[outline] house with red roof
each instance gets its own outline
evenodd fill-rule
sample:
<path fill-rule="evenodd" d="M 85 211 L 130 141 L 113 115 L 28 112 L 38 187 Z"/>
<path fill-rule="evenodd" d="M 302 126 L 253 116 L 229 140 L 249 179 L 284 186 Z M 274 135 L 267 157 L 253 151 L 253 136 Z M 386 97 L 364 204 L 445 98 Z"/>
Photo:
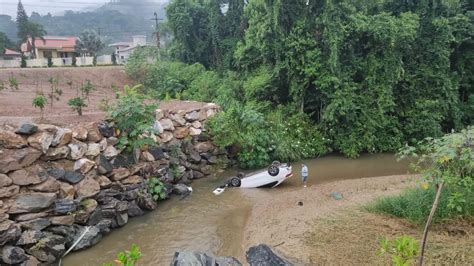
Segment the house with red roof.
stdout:
<path fill-rule="evenodd" d="M 0 54 L 0 59 L 5 60 L 16 60 L 21 58 L 21 53 L 7 48 L 5 48 Z"/>
<path fill-rule="evenodd" d="M 77 37 L 73 37 L 71 36 L 67 37 L 57 36 L 44 36 L 44 40 L 40 39 L 35 39 L 35 50 L 36 58 L 40 59 L 43 58 L 72 58 L 75 52 L 75 48 Z M 22 43 L 21 48 L 21 52 L 28 56 L 28 55 L 32 54 L 33 47 L 31 37 L 26 42 Z"/>

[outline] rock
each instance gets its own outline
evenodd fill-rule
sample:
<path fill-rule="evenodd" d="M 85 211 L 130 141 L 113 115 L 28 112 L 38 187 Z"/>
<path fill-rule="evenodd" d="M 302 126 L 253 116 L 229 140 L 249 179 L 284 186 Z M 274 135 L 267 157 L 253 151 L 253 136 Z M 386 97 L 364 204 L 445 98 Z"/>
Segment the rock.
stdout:
<path fill-rule="evenodd" d="M 172 140 L 173 140 L 174 135 L 172 135 L 174 134 L 168 131 L 166 131 L 161 134 L 160 133 L 160 137 L 163 143 L 167 143 L 171 141 Z"/>
<path fill-rule="evenodd" d="M 41 231 L 29 230 L 27 230 L 22 233 L 20 238 L 17 242 L 16 245 L 28 245 L 37 243 L 44 235 Z"/>
<path fill-rule="evenodd" d="M 56 193 L 45 193 L 29 192 L 27 193 L 19 195 L 14 202 L 8 213 L 13 214 L 25 213 L 32 212 L 37 212 L 42 210 L 51 206 L 56 199 Z"/>
<path fill-rule="evenodd" d="M 65 175 L 66 171 L 64 169 L 60 169 L 54 168 L 53 169 L 49 169 L 46 171 L 48 175 L 57 179 L 63 179 Z"/>
<path fill-rule="evenodd" d="M 84 175 L 83 175 L 80 173 L 72 171 L 66 171 L 64 177 L 61 179 L 71 184 L 76 184 L 80 182 L 80 181 L 84 179 Z"/>
<path fill-rule="evenodd" d="M 61 258 L 65 251 L 65 247 L 64 245 L 65 241 L 64 237 L 52 234 L 47 234 L 44 238 L 40 239 L 39 242 L 30 248 L 27 249 L 27 252 L 46 264 L 50 265 L 57 261 Z"/>
<path fill-rule="evenodd" d="M 191 111 L 193 112 L 188 113 L 185 115 L 185 119 L 190 122 L 195 122 L 193 121 L 199 120 L 199 112 L 195 111 Z"/>
<path fill-rule="evenodd" d="M 104 219 L 103 214 L 101 208 L 96 208 L 91 214 L 88 219 L 87 224 L 90 225 L 96 225 L 98 224 Z"/>
<path fill-rule="evenodd" d="M 47 180 L 39 184 L 35 185 L 29 187 L 30 190 L 37 192 L 57 192 L 60 188 L 60 186 L 56 179 L 49 177 Z"/>
<path fill-rule="evenodd" d="M 0 147 L 2 147 L 10 149 L 17 149 L 21 148 L 26 147 L 28 143 L 27 142 L 22 136 L 18 135 L 13 132 L 5 130 L 0 130 Z"/>
<path fill-rule="evenodd" d="M 142 195 L 138 198 L 137 203 L 140 208 L 146 210 L 152 210 L 156 209 L 157 205 L 157 204 L 152 198 L 149 194 L 144 194 L 146 195 Z"/>
<path fill-rule="evenodd" d="M 192 190 L 189 189 L 188 186 L 187 186 L 183 184 L 177 184 L 173 186 L 173 193 L 177 194 L 178 195 L 188 195 Z"/>
<path fill-rule="evenodd" d="M 10 265 L 15 264 L 19 264 L 27 260 L 28 257 L 26 255 L 23 249 L 18 247 L 9 246 L 5 246 L 2 250 L 2 255 L 1 257 L 3 262 Z"/>
<path fill-rule="evenodd" d="M 98 205 L 97 201 L 93 199 L 88 199 L 81 202 L 81 204 L 82 208 L 76 214 L 75 219 L 75 223 L 82 224 L 87 224 L 87 222 L 92 213 L 95 211 Z"/>
<path fill-rule="evenodd" d="M 112 172 L 111 179 L 114 181 L 119 181 L 126 178 L 126 177 L 130 176 L 130 171 L 126 168 L 117 168 L 119 169 L 114 169 Z"/>
<path fill-rule="evenodd" d="M 174 133 L 174 137 L 178 139 L 182 139 L 188 136 L 189 134 L 189 128 L 185 127 L 179 127 L 175 129 Z"/>
<path fill-rule="evenodd" d="M 129 152 L 125 152 L 123 153 L 118 155 L 113 161 L 113 166 L 117 168 L 124 167 L 130 167 L 137 163 L 137 161 L 135 161 L 135 157 L 133 153 Z"/>
<path fill-rule="evenodd" d="M 87 144 L 74 140 L 67 146 L 70 148 L 70 153 L 69 158 L 73 160 L 77 160 L 83 157 L 87 151 Z"/>
<path fill-rule="evenodd" d="M 112 172 L 113 168 L 112 164 L 109 162 L 105 156 L 101 154 L 101 155 L 98 156 L 96 160 L 97 168 L 99 174 L 107 174 L 111 172 Z"/>
<path fill-rule="evenodd" d="M 205 141 L 207 142 L 200 142 L 194 145 L 195 150 L 200 153 L 204 153 L 212 151 L 216 147 L 209 141 Z"/>
<path fill-rule="evenodd" d="M 193 123 L 192 121 L 192 125 L 191 123 L 192 127 L 194 127 L 196 129 L 201 129 L 202 127 L 202 123 L 198 121 L 194 121 Z"/>
<path fill-rule="evenodd" d="M 57 214 L 68 214 L 72 213 L 76 211 L 78 207 L 76 202 L 71 199 L 59 199 L 55 201 L 55 205 L 54 212 Z"/>
<path fill-rule="evenodd" d="M 202 132 L 202 130 L 201 129 L 197 129 L 193 127 L 190 127 L 189 130 L 189 135 L 194 136 L 200 135 Z"/>
<path fill-rule="evenodd" d="M 104 151 L 107 147 L 108 143 L 107 144 L 107 139 L 103 138 L 105 139 L 103 139 L 98 143 L 100 152 Z"/>
<path fill-rule="evenodd" d="M 128 222 L 128 214 L 126 213 L 119 213 L 116 217 L 117 225 L 120 227 L 124 225 Z"/>
<path fill-rule="evenodd" d="M 13 183 L 11 177 L 10 179 L 7 175 L 3 174 L 0 174 L 0 188 L 8 186 L 12 184 Z M 1 193 L 0 195 L 2 195 Z"/>
<path fill-rule="evenodd" d="M 72 130 L 72 136 L 73 138 L 78 140 L 83 141 L 87 140 L 88 131 L 87 128 L 83 127 L 84 126 L 79 126 Z"/>
<path fill-rule="evenodd" d="M 108 138 L 114 136 L 114 128 L 111 126 L 106 122 L 102 122 L 98 124 L 98 129 L 100 133 L 103 137 Z"/>
<path fill-rule="evenodd" d="M 118 138 L 114 137 L 109 137 L 107 140 L 107 142 L 108 144 L 113 146 L 117 145 L 119 141 Z"/>
<path fill-rule="evenodd" d="M 208 175 L 212 174 L 212 170 L 213 171 L 211 166 L 209 165 L 206 165 L 202 166 L 200 170 L 204 175 Z"/>
<path fill-rule="evenodd" d="M 107 188 L 111 186 L 112 182 L 105 176 L 102 175 L 98 176 L 94 177 L 94 178 L 98 183 L 101 189 L 103 188 Z"/>
<path fill-rule="evenodd" d="M 77 160 L 74 165 L 74 171 L 77 171 L 83 174 L 85 174 L 87 173 L 94 168 L 95 164 L 94 162 L 88 159 L 83 158 L 78 160 Z"/>
<path fill-rule="evenodd" d="M 159 121 L 159 122 L 164 130 L 171 131 L 173 131 L 175 129 L 173 123 L 171 119 L 166 118 Z"/>
<path fill-rule="evenodd" d="M 15 133 L 25 135 L 31 135 L 37 132 L 38 130 L 38 126 L 34 124 L 28 123 L 23 123 L 15 132 Z"/>
<path fill-rule="evenodd" d="M 63 216 L 58 216 L 50 217 L 49 219 L 52 225 L 73 225 L 75 220 L 75 216 L 73 215 L 65 215 Z"/>
<path fill-rule="evenodd" d="M 20 237 L 22 232 L 21 231 L 20 226 L 15 224 L 11 221 L 10 220 L 6 220 L 2 222 L 0 222 L 0 247 L 4 245 L 9 242 L 14 242 Z"/>
<path fill-rule="evenodd" d="M 173 266 L 183 265 L 210 266 L 216 266 L 214 265 L 223 266 L 241 266 L 242 264 L 236 259 L 232 257 L 213 257 L 201 252 L 194 252 L 185 251 L 181 252 L 176 252 L 170 265 Z"/>
<path fill-rule="evenodd" d="M 53 140 L 53 135 L 47 132 L 42 131 L 44 132 L 38 132 L 28 137 L 28 142 L 30 146 L 38 150 L 40 150 L 44 153 L 46 153 L 51 145 Z"/>
<path fill-rule="evenodd" d="M 71 185 L 67 183 L 63 182 L 59 182 L 60 187 L 59 192 L 59 194 L 60 198 L 73 199 L 74 199 L 76 192 L 75 188 Z"/>
<path fill-rule="evenodd" d="M 70 152 L 70 148 L 67 146 L 60 146 L 62 147 L 55 148 L 51 148 L 40 158 L 45 161 L 51 161 L 55 160 L 64 159 L 68 157 Z"/>
<path fill-rule="evenodd" d="M 153 162 L 155 159 L 151 153 L 147 151 L 143 151 L 141 155 L 142 160 L 149 162 Z"/>
<path fill-rule="evenodd" d="M 15 185 L 25 186 L 30 185 L 38 184 L 45 181 L 47 179 L 47 175 L 41 174 L 36 174 L 34 170 L 38 170 L 38 168 L 33 168 L 33 171 L 30 172 L 23 169 L 15 171 L 9 175 Z"/>
<path fill-rule="evenodd" d="M 98 123 L 96 122 L 92 122 L 94 123 L 89 123 L 84 127 L 86 128 L 88 132 L 87 137 L 87 141 L 94 142 L 100 142 L 98 141 L 102 140 L 103 136 L 100 131 L 98 127 Z"/>
<path fill-rule="evenodd" d="M 162 148 L 155 146 L 153 146 L 148 149 L 149 154 L 150 153 L 151 153 L 155 160 L 160 160 L 165 159 L 165 156 Z"/>
<path fill-rule="evenodd" d="M 19 265 L 22 266 L 36 266 L 40 265 L 40 261 L 38 260 L 33 256 L 27 255 L 28 259 Z"/>
<path fill-rule="evenodd" d="M 98 243 L 102 237 L 100 230 L 96 226 L 92 226 L 88 228 L 86 227 L 79 226 L 76 234 L 74 238 L 74 242 L 76 242 L 81 236 L 85 231 L 85 233 L 83 237 L 73 249 L 74 251 L 79 250 L 87 248 L 94 245 Z"/>
<path fill-rule="evenodd" d="M 44 229 L 49 226 L 50 226 L 51 223 L 50 222 L 47 218 L 38 218 L 33 220 L 22 222 L 21 221 L 20 226 L 23 228 L 31 230 L 40 231 Z"/>
<path fill-rule="evenodd" d="M 77 197 L 82 198 L 88 198 L 96 196 L 100 191 L 100 187 L 99 182 L 95 181 L 93 177 L 87 177 L 77 184 L 76 189 Z"/>
<path fill-rule="evenodd" d="M 141 216 L 144 214 L 144 211 L 140 209 L 138 205 L 137 205 L 135 201 L 131 201 L 129 202 L 128 203 L 128 208 L 127 212 L 128 216 L 132 217 Z"/>
<path fill-rule="evenodd" d="M 55 147 L 57 146 L 62 147 L 60 146 L 64 146 L 70 143 L 72 139 L 72 132 L 70 129 L 64 128 L 58 128 L 55 134 L 54 135 L 53 140 L 51 146 Z"/>
<path fill-rule="evenodd" d="M 156 131 L 154 132 L 159 134 L 163 133 L 164 130 L 163 127 L 160 122 L 156 121 L 155 121 L 153 125 L 153 129 Z"/>
<path fill-rule="evenodd" d="M 216 164 L 218 161 L 217 157 L 215 156 L 211 156 L 206 160 L 211 164 Z"/>
<path fill-rule="evenodd" d="M 98 223 L 95 226 L 99 229 L 101 234 L 107 234 L 111 231 L 112 221 L 109 219 L 106 219 L 102 220 Z"/>
<path fill-rule="evenodd" d="M 193 150 L 192 150 L 189 155 L 190 162 L 195 163 L 199 163 L 201 161 L 201 157 L 199 153 L 197 151 Z"/>
<path fill-rule="evenodd" d="M 65 242 L 66 246 L 71 246 L 73 242 L 74 238 L 75 233 L 76 235 L 76 230 L 74 226 L 58 225 L 56 226 L 52 226 L 48 227 L 45 231 L 53 233 L 53 234 L 61 236 L 65 238 Z"/>
<path fill-rule="evenodd" d="M 85 154 L 85 156 L 94 158 L 100 154 L 101 150 L 100 144 L 98 143 L 89 143 L 87 146 L 87 150 Z"/>
<path fill-rule="evenodd" d="M 163 110 L 159 109 L 158 109 L 156 110 L 155 111 L 155 120 L 162 120 L 160 119 L 164 118 L 165 115 Z"/>
<path fill-rule="evenodd" d="M 43 218 L 49 215 L 47 214 L 49 213 L 43 212 L 39 213 L 30 213 L 17 215 L 15 218 L 15 221 L 20 222 L 27 221 L 39 218 Z"/>
<path fill-rule="evenodd" d="M 10 198 L 18 194 L 20 190 L 20 187 L 17 185 L 10 185 L 12 186 L 4 187 L 0 188 L 0 198 Z"/>
<path fill-rule="evenodd" d="M 114 146 L 110 145 L 108 146 L 107 147 L 103 153 L 103 154 L 106 158 L 110 160 L 111 159 L 115 157 L 120 153 L 118 151 Z"/>
<path fill-rule="evenodd" d="M 41 156 L 41 152 L 32 148 L 29 147 L 21 149 L 6 149 L 0 150 L 0 172 L 5 174 L 11 171 L 21 169 L 31 164 L 37 160 Z"/>
<path fill-rule="evenodd" d="M 217 112 L 215 109 L 208 109 L 206 112 L 207 119 L 208 118 L 214 116 Z"/>
<path fill-rule="evenodd" d="M 337 200 L 341 200 L 343 199 L 343 195 L 341 193 L 337 192 L 333 192 L 330 194 L 333 199 Z"/>
<path fill-rule="evenodd" d="M 125 179 L 121 180 L 121 183 L 125 185 L 135 184 L 139 184 L 143 182 L 144 181 L 142 177 L 137 175 L 134 175 L 130 176 Z"/>
<path fill-rule="evenodd" d="M 261 266 L 286 265 L 288 266 L 293 265 L 292 263 L 274 253 L 270 247 L 266 245 L 262 244 L 260 245 L 251 247 L 246 253 L 246 259 L 250 266 Z"/>

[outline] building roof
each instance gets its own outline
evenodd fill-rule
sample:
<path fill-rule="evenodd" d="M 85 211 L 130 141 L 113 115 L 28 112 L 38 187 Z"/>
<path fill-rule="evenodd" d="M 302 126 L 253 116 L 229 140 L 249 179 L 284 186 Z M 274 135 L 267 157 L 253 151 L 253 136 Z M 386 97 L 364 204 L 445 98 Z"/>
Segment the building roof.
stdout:
<path fill-rule="evenodd" d="M 108 46 L 112 47 L 119 46 L 129 47 L 133 45 L 133 43 L 127 42 L 116 42 L 118 43 L 113 43 Z"/>
<path fill-rule="evenodd" d="M 37 49 L 41 49 L 45 50 L 46 49 L 56 50 L 62 52 L 74 52 L 76 43 L 77 37 L 70 36 L 64 37 L 66 36 L 44 36 L 44 40 L 40 39 L 35 39 L 35 45 Z M 31 38 L 29 38 L 27 43 L 23 43 L 21 46 L 21 51 L 24 52 L 31 50 Z"/>
<path fill-rule="evenodd" d="M 4 55 L 15 56 L 21 56 L 21 53 L 20 52 L 16 52 L 16 51 L 5 48 L 3 55 L 4 53 Z"/>

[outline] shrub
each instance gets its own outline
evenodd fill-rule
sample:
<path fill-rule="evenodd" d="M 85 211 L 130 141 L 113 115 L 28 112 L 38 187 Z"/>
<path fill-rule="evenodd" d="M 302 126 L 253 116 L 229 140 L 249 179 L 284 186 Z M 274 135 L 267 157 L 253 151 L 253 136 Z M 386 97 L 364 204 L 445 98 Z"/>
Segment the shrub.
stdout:
<path fill-rule="evenodd" d="M 19 90 L 19 83 L 17 79 L 12 74 L 9 79 L 9 86 L 12 91 L 17 90 Z"/>
<path fill-rule="evenodd" d="M 131 250 L 118 253 L 116 262 L 124 266 L 135 266 L 137 261 L 142 257 L 142 253 L 141 253 L 139 248 L 136 244 L 132 244 Z M 107 263 L 102 266 L 111 266 L 114 264 L 110 263 Z"/>
<path fill-rule="evenodd" d="M 93 90 L 94 92 L 95 88 L 94 86 L 89 79 L 87 79 L 85 84 L 82 84 L 81 89 L 80 87 L 81 93 L 83 98 L 87 99 L 89 103 L 89 95 Z"/>
<path fill-rule="evenodd" d="M 432 187 L 422 188 L 409 189 L 401 193 L 400 195 L 384 197 L 380 198 L 368 206 L 368 210 L 374 212 L 405 219 L 416 224 L 421 224 L 425 222 L 429 214 L 436 192 Z M 451 187 L 446 186 L 444 192 L 441 196 L 437 210 L 434 217 L 434 222 L 438 222 L 461 215 L 468 217 L 474 217 L 474 193 L 467 191 L 469 190 L 461 191 L 466 196 L 465 201 L 461 204 L 462 212 L 452 208 L 448 205 L 450 204 L 449 195 L 455 190 Z"/>
<path fill-rule="evenodd" d="M 39 94 L 33 99 L 32 104 L 35 108 L 40 108 L 41 114 L 41 120 L 43 117 L 43 112 L 44 108 L 46 105 L 47 101 L 46 96 L 45 98 L 43 94 Z"/>
<path fill-rule="evenodd" d="M 151 177 L 146 180 L 148 187 L 148 191 L 152 196 L 152 198 L 156 201 L 166 199 L 167 195 L 166 190 L 166 188 L 163 182 L 162 182 L 157 178 L 155 177 Z"/>
<path fill-rule="evenodd" d="M 110 107 L 109 112 L 109 116 L 110 118 L 121 132 L 119 140 L 119 147 L 125 147 L 127 144 L 130 149 L 140 148 L 149 144 L 153 144 L 153 140 L 150 138 L 150 134 L 154 132 L 153 126 L 155 119 L 155 112 L 157 105 L 153 103 L 149 104 L 145 102 L 145 96 L 138 90 L 142 85 L 138 85 L 131 88 L 126 85 L 123 93 L 118 95 L 119 96 L 115 104 Z"/>
<path fill-rule="evenodd" d="M 47 60 L 47 66 L 49 67 L 53 67 L 53 62 L 51 57 L 48 57 Z"/>
<path fill-rule="evenodd" d="M 72 107 L 72 109 L 78 113 L 78 115 L 82 116 L 82 112 L 84 107 L 88 107 L 87 106 L 83 98 L 81 97 L 73 97 L 75 98 L 71 98 L 68 102 L 68 105 Z"/>
<path fill-rule="evenodd" d="M 381 248 L 378 254 L 380 256 L 387 254 L 391 255 L 393 265 L 400 266 L 407 266 L 412 265 L 416 256 L 418 256 L 420 249 L 417 240 L 411 236 L 404 235 L 393 240 L 383 239 L 381 242 Z"/>

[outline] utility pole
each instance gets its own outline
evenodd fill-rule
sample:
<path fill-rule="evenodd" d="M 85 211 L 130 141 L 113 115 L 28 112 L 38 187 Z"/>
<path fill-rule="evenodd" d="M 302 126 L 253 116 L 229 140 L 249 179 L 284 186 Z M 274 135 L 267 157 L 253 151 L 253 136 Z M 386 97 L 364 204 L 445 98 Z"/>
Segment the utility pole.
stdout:
<path fill-rule="evenodd" d="M 157 14 L 158 13 L 154 12 L 154 18 L 150 19 L 155 21 L 155 31 L 156 37 L 157 47 L 160 48 L 160 38 L 158 26 L 158 21 L 163 19 L 159 19 Z"/>

